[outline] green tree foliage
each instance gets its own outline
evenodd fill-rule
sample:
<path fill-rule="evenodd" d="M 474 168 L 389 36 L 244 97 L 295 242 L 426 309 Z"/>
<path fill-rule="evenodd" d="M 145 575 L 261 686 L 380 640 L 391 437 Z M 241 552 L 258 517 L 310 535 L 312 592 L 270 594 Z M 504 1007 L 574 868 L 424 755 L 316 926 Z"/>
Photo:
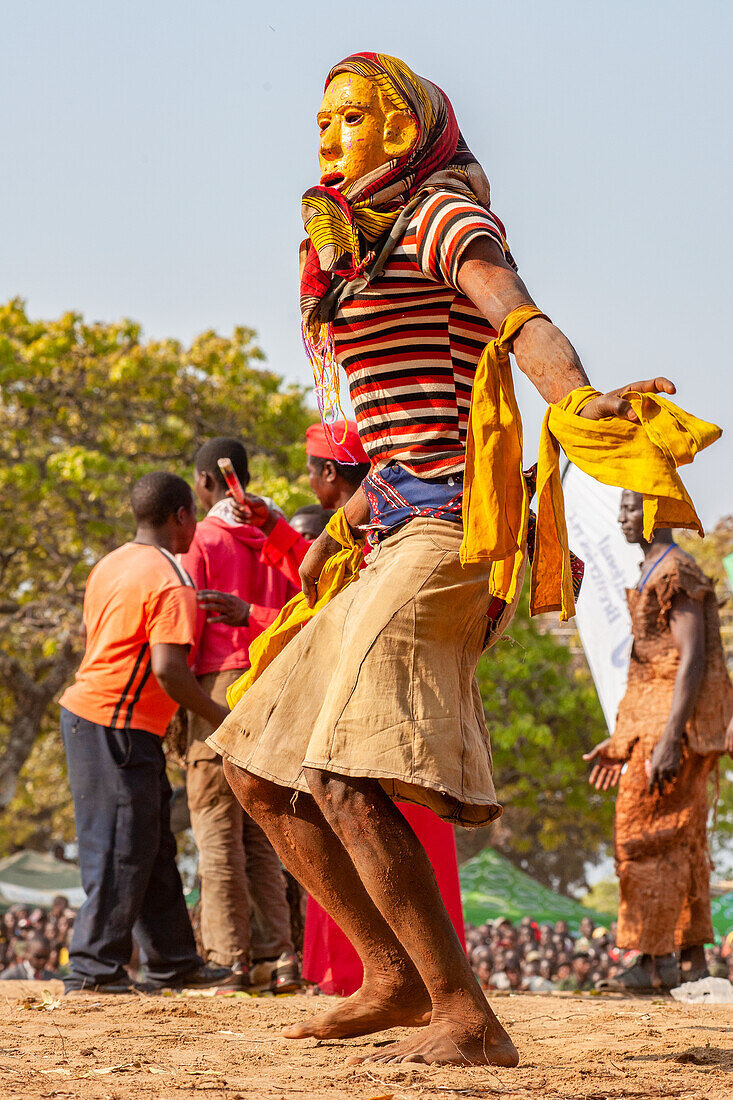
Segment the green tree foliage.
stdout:
<path fill-rule="evenodd" d="M 93 563 L 133 534 L 128 491 L 136 478 L 153 469 L 168 469 L 188 476 L 196 447 L 205 439 L 226 433 L 244 438 L 252 456 L 253 490 L 269 493 L 288 511 L 312 499 L 305 480 L 304 431 L 313 418 L 301 387 L 284 385 L 280 376 L 264 368 L 253 330 L 238 327 L 229 339 L 207 331 L 186 348 L 175 340 L 143 341 L 139 326 L 127 320 L 112 324 L 88 323 L 72 312 L 52 321 L 30 320 L 20 299 L 0 307 L 0 428 L 4 445 L 0 465 L 0 626 L 0 807 L 9 807 L 0 824 L 0 852 L 17 843 L 39 843 L 50 835 L 73 834 L 54 699 L 72 674 L 80 656 L 80 613 L 85 581 Z M 25 764 L 21 786 L 16 781 Z"/>
<path fill-rule="evenodd" d="M 580 899 L 582 904 L 592 910 L 603 913 L 614 914 L 618 912 L 619 900 L 619 880 L 615 877 L 599 881 Z"/>
<path fill-rule="evenodd" d="M 613 799 L 596 793 L 587 783 L 588 766 L 580 756 L 606 735 L 606 727 L 586 662 L 574 659 L 568 647 L 547 631 L 547 621 L 529 618 L 526 589 L 507 635 L 479 661 L 478 679 L 492 743 L 495 785 L 505 813 L 487 832 L 489 842 L 514 864 L 546 885 L 566 894 L 584 885 L 584 864 L 605 852 L 612 835 Z"/>
<path fill-rule="evenodd" d="M 719 600 L 723 601 L 722 606 L 724 620 L 730 618 L 731 587 L 722 560 L 733 551 L 733 514 L 721 518 L 712 529 L 706 532 L 704 539 L 700 539 L 696 534 L 684 531 L 675 532 L 675 539 L 685 551 L 692 555 L 706 574 L 714 580 Z"/>

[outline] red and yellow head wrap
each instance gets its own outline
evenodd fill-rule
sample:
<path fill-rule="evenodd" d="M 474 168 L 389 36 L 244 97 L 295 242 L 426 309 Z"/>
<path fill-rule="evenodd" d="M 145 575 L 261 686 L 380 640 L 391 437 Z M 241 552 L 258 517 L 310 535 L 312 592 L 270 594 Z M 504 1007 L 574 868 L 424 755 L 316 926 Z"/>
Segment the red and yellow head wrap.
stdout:
<path fill-rule="evenodd" d="M 337 74 L 352 72 L 375 82 L 384 98 L 399 110 L 411 114 L 417 124 L 417 140 L 406 154 L 389 160 L 351 185 L 348 196 L 328 184 L 311 187 L 302 198 L 302 216 L 308 236 L 301 277 L 300 298 L 304 344 L 313 368 L 316 394 L 321 418 L 328 431 L 336 418 L 344 416 L 340 403 L 338 371 L 330 322 L 342 296 L 369 282 L 371 262 L 381 268 L 398 241 L 401 215 L 409 220 L 411 203 L 420 193 L 441 188 L 464 194 L 488 209 L 490 201 L 489 181 L 462 138 L 450 101 L 437 85 L 415 74 L 404 62 L 389 55 L 364 52 L 349 56 L 334 67 L 326 78 L 326 89 Z"/>

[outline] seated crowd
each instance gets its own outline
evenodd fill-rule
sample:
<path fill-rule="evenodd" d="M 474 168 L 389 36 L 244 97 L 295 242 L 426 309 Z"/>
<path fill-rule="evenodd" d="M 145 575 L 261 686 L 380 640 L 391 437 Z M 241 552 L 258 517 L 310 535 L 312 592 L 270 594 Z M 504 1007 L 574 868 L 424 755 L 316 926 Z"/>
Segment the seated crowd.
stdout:
<path fill-rule="evenodd" d="M 466 947 L 475 973 L 484 990 L 536 992 L 567 991 L 585 991 L 601 988 L 633 960 L 634 952 L 624 952 L 614 945 L 615 922 L 608 927 L 597 925 L 588 917 L 582 918 L 578 935 L 571 932 L 565 920 L 541 924 L 526 915 L 515 926 L 505 917 L 477 926 L 466 923 Z M 68 951 L 75 915 L 66 897 L 58 895 L 49 909 L 18 904 L 9 907 L 0 920 L 0 980 L 21 980 L 61 978 L 67 973 Z M 706 947 L 706 958 L 711 976 L 733 978 L 733 934 L 732 930 L 720 945 Z"/>
<path fill-rule="evenodd" d="M 0 980 L 30 980 L 38 978 L 63 977 L 68 961 L 68 950 L 74 925 L 75 913 L 65 896 L 59 895 L 54 898 L 50 909 L 19 904 L 13 905 L 0 917 Z"/>
<path fill-rule="evenodd" d="M 608 927 L 596 926 L 590 917 L 582 918 L 578 935 L 572 933 L 566 920 L 541 924 L 525 915 L 516 926 L 505 917 L 475 927 L 466 923 L 466 947 L 476 976 L 484 990 L 543 992 L 560 991 L 584 991 L 608 988 L 620 972 L 632 962 L 637 952 L 620 950 L 615 943 L 615 921 Z M 711 976 L 733 978 L 733 931 L 719 945 L 706 947 L 706 958 Z"/>

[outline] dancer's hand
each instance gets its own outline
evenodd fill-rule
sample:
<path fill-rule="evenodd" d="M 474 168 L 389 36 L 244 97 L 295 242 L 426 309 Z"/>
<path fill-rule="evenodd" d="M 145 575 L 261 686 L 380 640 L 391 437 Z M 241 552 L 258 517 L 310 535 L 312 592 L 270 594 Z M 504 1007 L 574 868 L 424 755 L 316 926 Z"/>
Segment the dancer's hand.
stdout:
<path fill-rule="evenodd" d="M 302 590 L 305 596 L 309 607 L 313 607 L 318 599 L 317 583 L 327 560 L 341 549 L 341 544 L 334 539 L 324 530 L 310 546 L 299 568 Z"/>
<path fill-rule="evenodd" d="M 682 747 L 681 738 L 663 736 L 652 752 L 651 759 L 646 761 L 646 769 L 649 780 L 648 790 L 651 795 L 657 789 L 661 796 L 664 792 L 664 787 L 667 782 L 671 783 L 676 777 L 680 769 Z"/>
<path fill-rule="evenodd" d="M 628 401 L 624 399 L 623 395 L 631 391 L 646 393 L 661 393 L 672 395 L 677 391 L 675 385 L 665 377 L 662 376 L 629 384 L 608 393 L 600 395 L 589 402 L 582 410 L 579 415 L 592 420 L 596 420 L 612 416 L 635 422 L 639 419 Z"/>
<path fill-rule="evenodd" d="M 588 753 L 583 755 L 582 759 L 586 761 L 596 761 L 592 769 L 588 780 L 590 785 L 594 786 L 596 790 L 607 790 L 618 783 L 625 761 L 621 761 L 609 755 L 608 750 L 612 741 L 610 737 L 597 745 Z"/>

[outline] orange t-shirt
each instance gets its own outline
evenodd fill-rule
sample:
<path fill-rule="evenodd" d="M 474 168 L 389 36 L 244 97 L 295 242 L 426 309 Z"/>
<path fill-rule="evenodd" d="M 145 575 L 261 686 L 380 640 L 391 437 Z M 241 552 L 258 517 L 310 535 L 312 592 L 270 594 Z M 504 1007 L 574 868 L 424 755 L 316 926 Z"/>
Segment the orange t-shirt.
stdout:
<path fill-rule="evenodd" d="M 94 567 L 87 581 L 83 615 L 87 638 L 85 655 L 76 674 L 76 682 L 61 696 L 60 705 L 89 722 L 120 729 L 141 729 L 163 736 L 177 705 L 163 690 L 152 673 L 150 648 L 157 643 L 192 645 L 195 637 L 196 597 L 193 582 L 171 553 L 159 547 L 128 542 L 106 556 Z"/>

